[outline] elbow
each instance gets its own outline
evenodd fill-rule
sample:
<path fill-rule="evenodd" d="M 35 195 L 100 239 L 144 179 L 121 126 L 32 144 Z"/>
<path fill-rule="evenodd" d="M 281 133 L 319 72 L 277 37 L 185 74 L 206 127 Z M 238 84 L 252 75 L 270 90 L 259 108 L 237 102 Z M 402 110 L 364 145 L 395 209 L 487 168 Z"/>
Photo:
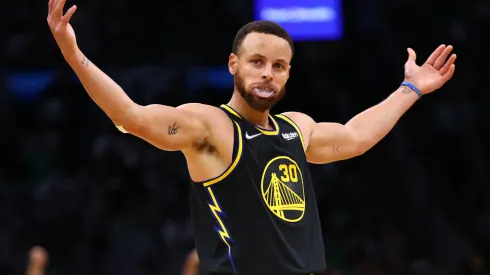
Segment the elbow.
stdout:
<path fill-rule="evenodd" d="M 134 135 L 137 135 L 142 132 L 142 128 L 141 125 L 137 124 L 130 122 L 132 123 L 121 123 L 117 124 L 115 123 L 117 129 L 124 133 L 130 133 Z"/>
<path fill-rule="evenodd" d="M 356 143 L 354 155 L 358 156 L 365 154 L 368 151 L 377 143 L 372 141 L 374 140 L 365 138 L 360 140 Z"/>
<path fill-rule="evenodd" d="M 125 129 L 126 133 L 130 133 L 134 135 L 139 136 L 143 135 L 147 130 L 144 123 L 140 120 L 136 119 L 128 119 L 123 121 L 118 124 L 115 124 L 118 129 L 120 129 L 124 134 Z"/>
<path fill-rule="evenodd" d="M 119 114 L 114 114 L 111 118 L 112 121 L 121 132 L 135 134 L 140 133 L 144 131 L 145 123 L 143 123 L 142 117 L 138 115 L 138 110 L 133 107 L 125 109 L 125 111 Z"/>
<path fill-rule="evenodd" d="M 352 157 L 359 156 L 364 154 L 372 148 L 377 142 L 376 137 L 367 131 L 359 130 L 350 126 L 347 128 L 349 129 L 348 133 L 344 138 L 349 146 L 349 152 Z"/>
<path fill-rule="evenodd" d="M 366 146 L 360 146 L 355 150 L 354 155 L 355 156 L 360 156 L 366 153 L 370 148 Z"/>

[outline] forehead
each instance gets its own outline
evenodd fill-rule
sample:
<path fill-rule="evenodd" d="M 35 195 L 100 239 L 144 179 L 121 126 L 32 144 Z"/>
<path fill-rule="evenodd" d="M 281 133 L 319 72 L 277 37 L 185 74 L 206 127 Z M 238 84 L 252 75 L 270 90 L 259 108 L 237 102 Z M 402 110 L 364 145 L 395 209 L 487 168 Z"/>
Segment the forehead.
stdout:
<path fill-rule="evenodd" d="M 288 42 L 284 39 L 274 35 L 261 33 L 249 33 L 245 38 L 242 43 L 241 48 L 242 54 L 246 55 L 245 56 L 258 54 L 266 57 L 270 59 L 279 59 L 290 60 L 292 56 L 291 48 Z"/>

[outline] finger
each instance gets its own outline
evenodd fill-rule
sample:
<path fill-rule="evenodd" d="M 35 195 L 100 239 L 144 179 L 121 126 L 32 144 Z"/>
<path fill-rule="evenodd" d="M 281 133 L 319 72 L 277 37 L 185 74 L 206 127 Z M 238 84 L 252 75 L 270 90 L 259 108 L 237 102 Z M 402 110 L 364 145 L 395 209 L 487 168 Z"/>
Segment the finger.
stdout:
<path fill-rule="evenodd" d="M 457 55 L 456 54 L 452 54 L 451 56 L 440 70 L 439 72 L 441 75 L 445 75 L 449 70 L 450 66 L 453 65 L 457 57 Z"/>
<path fill-rule="evenodd" d="M 442 76 L 443 78 L 444 83 L 451 79 L 455 71 L 455 65 L 453 64 L 451 65 L 450 66 L 448 72 L 444 75 Z"/>
<path fill-rule="evenodd" d="M 445 63 L 447 58 L 452 51 L 453 50 L 453 46 L 449 45 L 450 46 L 447 46 L 441 54 L 436 60 L 433 66 L 436 70 L 442 69 L 441 68 Z"/>
<path fill-rule="evenodd" d="M 415 51 L 411 48 L 409 48 L 407 49 L 408 55 L 408 60 L 406 61 L 411 61 L 416 62 L 416 55 Z"/>
<path fill-rule="evenodd" d="M 63 15 L 63 11 L 64 5 L 66 1 L 67 0 L 56 0 L 55 9 L 54 7 L 54 12 L 55 20 L 57 20 L 61 19 Z"/>
<path fill-rule="evenodd" d="M 48 5 L 48 16 L 50 16 L 52 14 L 55 1 L 56 0 L 49 0 Z"/>
<path fill-rule="evenodd" d="M 62 18 L 62 19 L 65 23 L 69 23 L 70 20 L 73 15 L 77 9 L 77 6 L 75 5 L 73 5 L 66 13 Z"/>
<path fill-rule="evenodd" d="M 442 44 L 430 55 L 426 62 L 426 64 L 433 65 L 438 57 L 439 57 L 446 47 L 446 45 Z"/>

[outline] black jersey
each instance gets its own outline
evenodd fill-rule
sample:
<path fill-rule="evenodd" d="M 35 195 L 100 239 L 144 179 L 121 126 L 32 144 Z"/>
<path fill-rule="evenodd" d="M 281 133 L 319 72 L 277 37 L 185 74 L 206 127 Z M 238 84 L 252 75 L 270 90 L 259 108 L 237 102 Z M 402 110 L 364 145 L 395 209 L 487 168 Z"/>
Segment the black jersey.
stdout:
<path fill-rule="evenodd" d="M 326 267 L 323 241 L 320 222 L 315 195 L 304 149 L 303 137 L 298 127 L 288 118 L 282 115 L 269 116 L 273 130 L 266 130 L 255 126 L 248 122 L 228 105 L 221 106 L 233 122 L 234 132 L 234 145 L 232 162 L 226 171 L 221 175 L 205 182 L 193 183 L 191 190 L 191 214 L 196 245 L 201 265 L 205 271 L 212 273 L 246 275 L 302 275 L 323 271 Z"/>

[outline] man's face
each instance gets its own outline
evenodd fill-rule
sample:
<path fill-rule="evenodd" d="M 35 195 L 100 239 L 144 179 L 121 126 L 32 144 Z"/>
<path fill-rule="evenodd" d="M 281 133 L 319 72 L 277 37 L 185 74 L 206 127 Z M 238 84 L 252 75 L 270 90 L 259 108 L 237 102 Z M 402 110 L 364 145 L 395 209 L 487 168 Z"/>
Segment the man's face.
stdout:
<path fill-rule="evenodd" d="M 258 111 L 265 111 L 270 109 L 284 96 L 286 83 L 289 77 L 290 63 L 292 56 L 291 48 L 288 42 L 284 39 L 273 35 L 260 33 L 250 33 L 245 38 L 240 48 L 238 55 L 230 54 L 229 69 L 234 77 L 235 88 L 252 108 Z"/>

